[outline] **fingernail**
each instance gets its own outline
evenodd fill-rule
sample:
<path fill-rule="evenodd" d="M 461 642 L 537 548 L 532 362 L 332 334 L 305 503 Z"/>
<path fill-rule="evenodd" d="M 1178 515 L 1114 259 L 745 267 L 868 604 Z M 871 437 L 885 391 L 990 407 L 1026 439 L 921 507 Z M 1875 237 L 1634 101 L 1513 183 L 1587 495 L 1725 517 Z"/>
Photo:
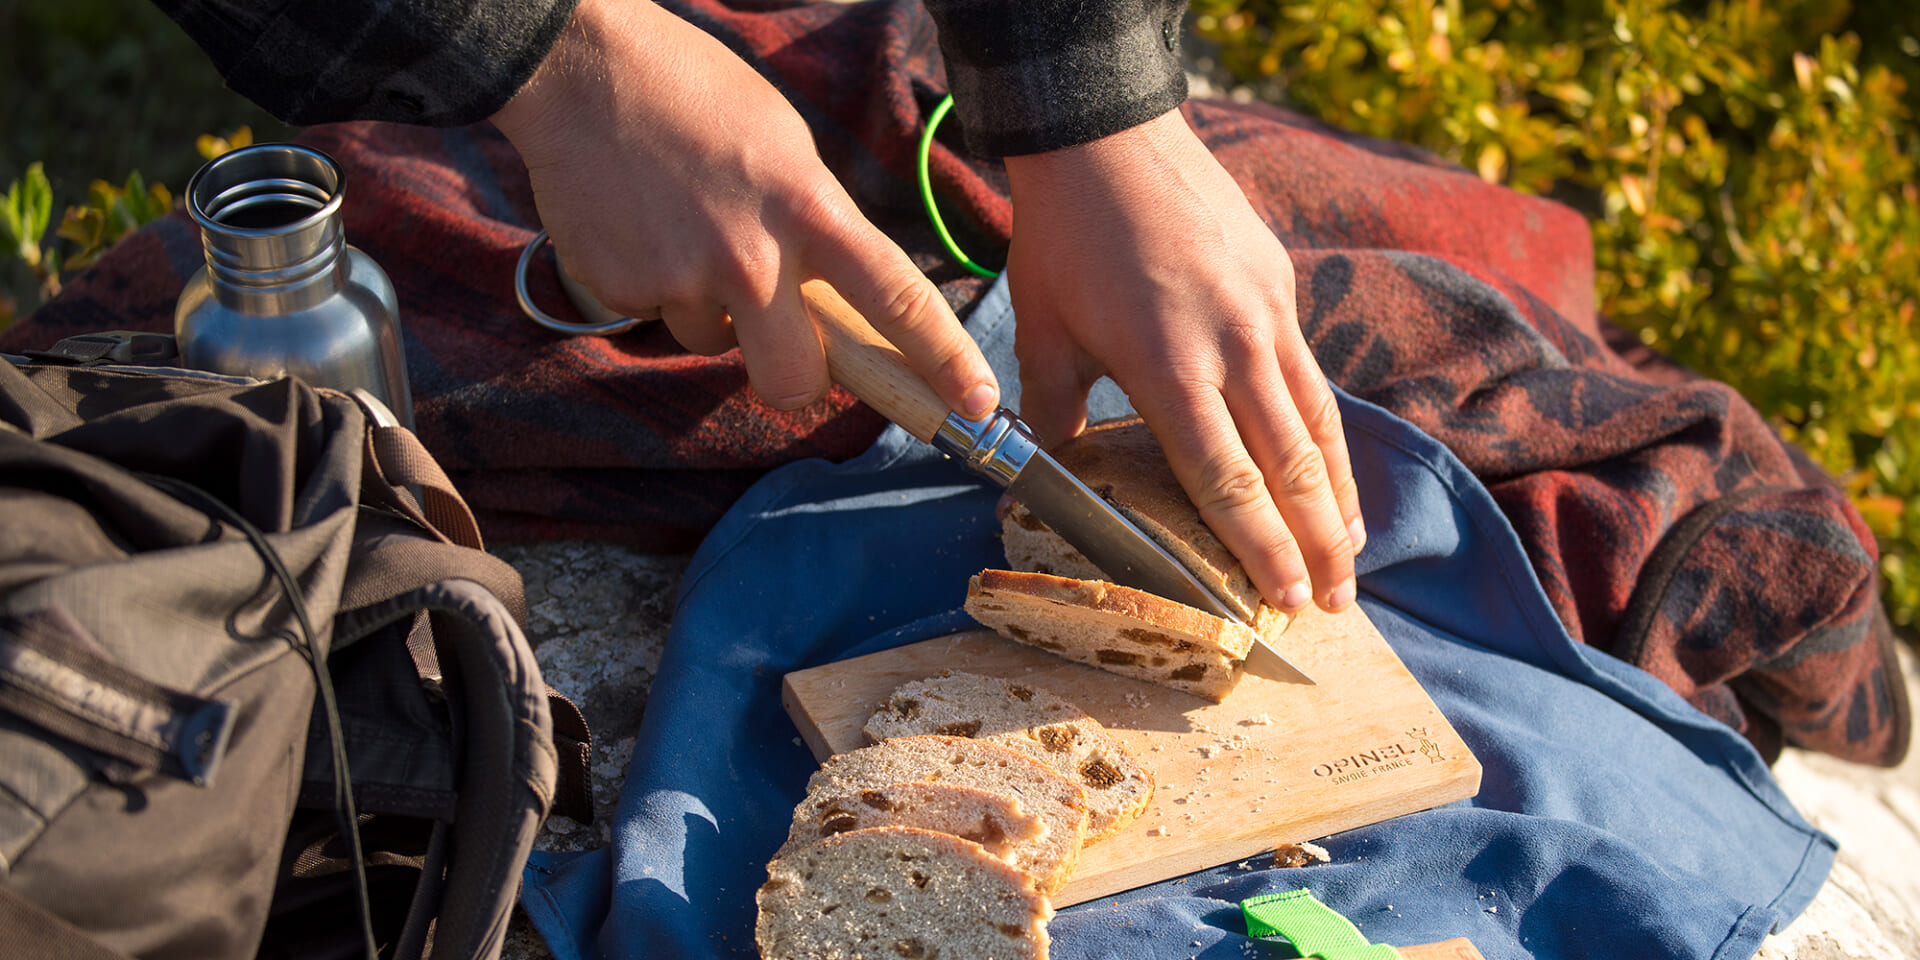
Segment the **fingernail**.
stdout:
<path fill-rule="evenodd" d="M 1307 605 L 1311 599 L 1311 587 L 1306 581 L 1295 583 L 1288 587 L 1282 599 L 1283 609 L 1290 611 L 1297 610 Z"/>
<path fill-rule="evenodd" d="M 1356 516 L 1349 524 L 1347 528 L 1352 546 L 1353 553 L 1358 554 L 1364 547 L 1367 540 L 1367 534 L 1363 518 Z"/>
<path fill-rule="evenodd" d="M 1356 581 L 1352 578 L 1348 578 L 1332 590 L 1327 596 L 1327 605 L 1330 610 L 1340 610 L 1353 602 L 1357 592 Z"/>
<path fill-rule="evenodd" d="M 969 419 L 980 419 L 990 413 L 996 398 L 996 391 L 992 386 L 984 383 L 976 386 L 968 391 L 963 400 L 963 416 Z"/>

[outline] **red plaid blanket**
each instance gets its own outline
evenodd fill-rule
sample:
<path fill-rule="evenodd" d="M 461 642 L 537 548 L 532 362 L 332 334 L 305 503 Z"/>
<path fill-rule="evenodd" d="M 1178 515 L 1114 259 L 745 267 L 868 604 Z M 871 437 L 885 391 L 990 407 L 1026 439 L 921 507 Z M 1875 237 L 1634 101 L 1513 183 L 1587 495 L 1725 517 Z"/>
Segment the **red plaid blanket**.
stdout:
<path fill-rule="evenodd" d="M 1783 740 L 1863 762 L 1892 763 L 1904 754 L 1910 723 L 1877 593 L 1875 540 L 1834 483 L 1784 442 L 1737 393 L 1640 352 L 1616 351 L 1596 310 L 1588 224 L 1567 208 L 1498 188 L 1407 147 L 1353 137 L 1268 106 L 1194 101 L 1186 114 L 1293 254 L 1302 323 L 1326 373 L 1352 393 L 1392 410 L 1442 441 L 1482 478 L 1515 526 L 1552 601 L 1573 636 L 1642 667 L 1773 754 Z M 518 156 L 491 127 L 432 129 L 350 123 L 310 129 L 303 140 L 333 154 L 347 170 L 347 236 L 389 270 L 399 292 L 420 432 L 499 539 L 594 537 L 671 551 L 690 547 L 744 488 L 771 467 L 805 457 L 847 458 L 871 444 L 884 422 L 843 392 L 802 413 L 777 413 L 754 400 L 737 354 L 709 358 L 685 354 L 657 324 L 613 338 L 560 339 L 530 324 L 515 307 L 510 274 L 537 221 Z M 822 154 L 869 216 L 907 249 L 963 313 L 986 287 L 944 258 L 915 194 L 913 154 L 924 117 L 945 90 L 932 24 L 914 0 L 859 4 L 743 5 L 681 0 L 680 13 L 722 38 L 777 83 L 812 126 Z M 170 330 L 173 300 L 201 259 L 194 227 L 177 214 L 136 233 L 54 301 L 0 336 L 0 350 L 36 348 L 73 333 L 115 328 Z M 989 261 L 1008 239 L 1012 216 L 999 168 L 959 152 L 957 130 L 945 130 L 933 156 L 933 183 L 964 246 Z M 534 297 L 570 316 L 551 268 L 533 270 Z"/>

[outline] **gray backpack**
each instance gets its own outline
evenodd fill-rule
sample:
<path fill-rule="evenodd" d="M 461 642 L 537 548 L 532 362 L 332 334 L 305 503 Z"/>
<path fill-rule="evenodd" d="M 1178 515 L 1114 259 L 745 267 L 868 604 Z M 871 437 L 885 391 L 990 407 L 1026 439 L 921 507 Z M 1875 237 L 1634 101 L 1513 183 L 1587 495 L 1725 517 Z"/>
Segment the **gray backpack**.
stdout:
<path fill-rule="evenodd" d="M 382 421 L 379 403 L 286 380 L 250 383 L 166 369 L 24 363 L 0 359 L 0 940 L 10 957 L 498 957 L 524 860 L 549 808 L 586 820 L 587 728 L 572 704 L 550 698 L 523 633 L 524 601 L 518 573 L 483 550 L 471 513 L 412 434 Z"/>

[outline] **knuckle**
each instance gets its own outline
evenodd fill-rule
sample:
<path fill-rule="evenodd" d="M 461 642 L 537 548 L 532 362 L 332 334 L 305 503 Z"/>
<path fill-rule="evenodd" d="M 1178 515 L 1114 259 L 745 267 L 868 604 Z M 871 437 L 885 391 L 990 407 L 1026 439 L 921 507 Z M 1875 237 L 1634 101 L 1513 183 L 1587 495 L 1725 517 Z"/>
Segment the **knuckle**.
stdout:
<path fill-rule="evenodd" d="M 784 192 L 784 206 L 775 206 L 775 218 L 784 220 L 786 227 L 802 234 L 847 229 L 859 220 L 843 188 L 822 168 L 816 175 L 799 177 L 798 182 L 790 182 Z"/>
<path fill-rule="evenodd" d="M 1338 436 L 1341 428 L 1341 420 L 1337 403 L 1329 389 L 1310 390 L 1306 396 L 1295 398 L 1299 414 L 1310 433 L 1315 437 Z"/>
<path fill-rule="evenodd" d="M 728 281 L 748 286 L 766 283 L 769 277 L 777 277 L 785 257 L 780 242 L 769 232 L 755 231 L 735 238 L 728 246 L 729 255 L 725 263 L 724 272 Z"/>
<path fill-rule="evenodd" d="M 1258 511 L 1269 502 L 1269 494 L 1260 471 L 1250 459 L 1238 453 L 1215 457 L 1202 464 L 1194 504 L 1204 513 L 1237 517 Z"/>
<path fill-rule="evenodd" d="M 1270 479 L 1269 487 L 1276 496 L 1292 499 L 1305 499 L 1328 487 L 1328 473 L 1324 461 L 1317 448 L 1296 446 L 1293 455 L 1286 457 Z"/>
<path fill-rule="evenodd" d="M 879 289 L 886 291 L 882 303 L 882 314 L 874 319 L 889 336 L 912 339 L 924 334 L 939 315 L 938 308 L 945 305 L 936 288 L 916 272 L 896 271 L 886 276 Z"/>

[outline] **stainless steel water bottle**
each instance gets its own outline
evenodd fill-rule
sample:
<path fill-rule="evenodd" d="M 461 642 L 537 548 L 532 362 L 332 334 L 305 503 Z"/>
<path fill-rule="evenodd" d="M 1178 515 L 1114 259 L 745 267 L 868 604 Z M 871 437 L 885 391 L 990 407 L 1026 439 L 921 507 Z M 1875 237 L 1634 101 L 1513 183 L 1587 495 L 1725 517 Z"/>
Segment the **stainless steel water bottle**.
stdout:
<path fill-rule="evenodd" d="M 312 385 L 344 390 L 365 389 L 386 404 L 403 426 L 414 426 L 395 291 L 384 270 L 362 251 L 346 243 L 341 215 L 345 176 L 337 163 L 323 152 L 298 145 L 273 143 L 237 149 L 205 164 L 189 182 L 186 193 L 188 211 L 201 228 L 206 265 L 191 278 L 176 304 L 175 331 L 182 363 L 191 368 L 264 379 L 293 375 Z"/>

